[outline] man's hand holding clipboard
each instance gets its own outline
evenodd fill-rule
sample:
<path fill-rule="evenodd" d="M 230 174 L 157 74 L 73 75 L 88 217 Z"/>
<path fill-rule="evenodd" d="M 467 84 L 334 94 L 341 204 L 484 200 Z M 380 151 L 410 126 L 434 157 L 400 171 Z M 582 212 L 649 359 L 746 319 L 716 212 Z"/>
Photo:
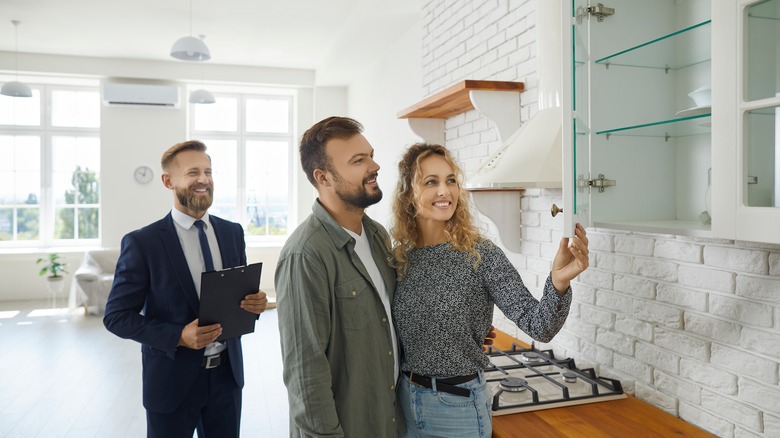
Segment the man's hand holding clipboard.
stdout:
<path fill-rule="evenodd" d="M 241 308 L 247 311 L 255 314 L 259 314 L 266 310 L 268 304 L 268 300 L 265 292 L 258 290 L 257 292 L 252 294 L 246 295 L 240 303 Z"/>

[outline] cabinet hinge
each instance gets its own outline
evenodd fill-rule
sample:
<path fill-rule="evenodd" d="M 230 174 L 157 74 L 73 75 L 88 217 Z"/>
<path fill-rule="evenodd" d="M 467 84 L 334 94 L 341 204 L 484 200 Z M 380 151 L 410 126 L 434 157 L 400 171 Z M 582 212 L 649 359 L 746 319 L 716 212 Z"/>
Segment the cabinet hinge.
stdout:
<path fill-rule="evenodd" d="M 598 3 L 596 6 L 590 5 L 586 7 L 581 6 L 577 8 L 576 15 L 576 19 L 578 24 L 588 15 L 592 15 L 596 17 L 598 22 L 602 22 L 605 17 L 609 16 L 614 15 L 616 9 L 604 6 L 602 3 Z"/>
<path fill-rule="evenodd" d="M 606 187 L 616 186 L 616 180 L 612 180 L 606 179 L 605 175 L 599 174 L 597 179 L 590 180 L 586 180 L 584 176 L 580 175 L 578 179 L 577 186 L 580 192 L 583 192 L 586 187 L 590 187 L 597 188 L 600 193 L 603 193 Z"/>

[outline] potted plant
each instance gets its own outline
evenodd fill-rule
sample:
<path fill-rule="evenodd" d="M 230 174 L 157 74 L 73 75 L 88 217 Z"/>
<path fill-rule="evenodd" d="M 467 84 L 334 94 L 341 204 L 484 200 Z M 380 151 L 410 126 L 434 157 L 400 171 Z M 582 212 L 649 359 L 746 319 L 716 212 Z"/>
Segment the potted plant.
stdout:
<path fill-rule="evenodd" d="M 66 270 L 67 262 L 61 254 L 57 253 L 51 253 L 46 257 L 37 258 L 36 264 L 42 264 L 39 275 L 47 278 L 47 286 L 51 294 L 57 294 L 61 292 L 64 284 L 64 278 L 62 274 L 69 272 Z"/>

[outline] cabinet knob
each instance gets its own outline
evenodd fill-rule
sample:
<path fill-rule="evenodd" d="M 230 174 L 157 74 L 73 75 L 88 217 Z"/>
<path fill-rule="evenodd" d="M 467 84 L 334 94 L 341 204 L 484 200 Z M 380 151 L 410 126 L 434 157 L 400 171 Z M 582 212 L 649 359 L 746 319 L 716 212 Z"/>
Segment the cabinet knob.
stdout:
<path fill-rule="evenodd" d="M 563 212 L 563 209 L 558 207 L 556 204 L 552 204 L 551 211 L 551 215 L 554 217 L 559 213 Z"/>

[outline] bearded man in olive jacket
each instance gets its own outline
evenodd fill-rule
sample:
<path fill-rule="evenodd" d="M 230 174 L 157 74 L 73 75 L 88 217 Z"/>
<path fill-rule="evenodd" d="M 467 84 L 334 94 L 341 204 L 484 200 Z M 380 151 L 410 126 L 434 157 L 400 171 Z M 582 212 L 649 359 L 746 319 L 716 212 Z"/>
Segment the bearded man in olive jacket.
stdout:
<path fill-rule="evenodd" d="M 318 192 L 312 213 L 292 234 L 282 250 L 275 274 L 285 384 L 288 389 L 291 437 L 364 437 L 391 438 L 396 436 L 397 423 L 402 417 L 395 409 L 395 385 L 398 372 L 398 347 L 390 312 L 396 274 L 390 263 L 389 236 L 384 228 L 364 213 L 365 208 L 380 201 L 382 193 L 377 184 L 379 166 L 373 159 L 373 149 L 361 132 L 363 127 L 353 119 L 330 117 L 316 124 L 306 131 L 301 141 L 300 152 L 303 170 Z"/>

